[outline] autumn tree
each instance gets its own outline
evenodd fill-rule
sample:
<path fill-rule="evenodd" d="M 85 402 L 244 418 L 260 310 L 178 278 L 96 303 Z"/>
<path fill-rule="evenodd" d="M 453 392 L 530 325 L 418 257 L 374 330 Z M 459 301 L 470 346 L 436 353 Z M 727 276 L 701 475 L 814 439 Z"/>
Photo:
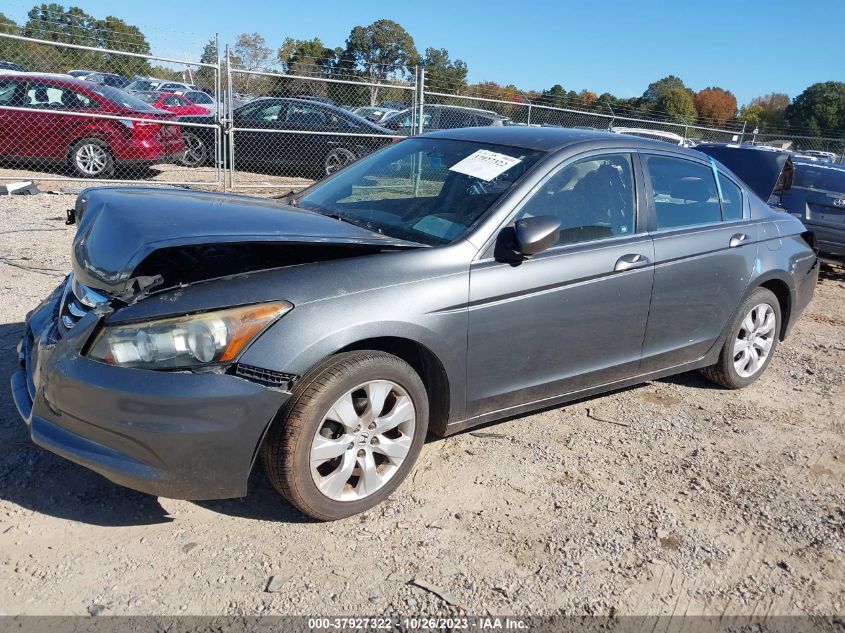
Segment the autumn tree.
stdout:
<path fill-rule="evenodd" d="M 734 95 L 729 91 L 716 87 L 709 87 L 703 89 L 697 93 L 694 98 L 694 104 L 699 117 L 704 119 L 704 123 L 714 123 L 717 125 L 723 125 L 729 120 L 735 117 L 737 109 L 737 101 Z"/>
<path fill-rule="evenodd" d="M 420 60 L 413 38 L 403 27 L 393 20 L 380 19 L 367 26 L 357 26 L 352 29 L 346 43 L 346 48 L 342 57 L 342 62 L 349 64 L 361 73 L 371 83 L 376 84 L 384 82 L 389 79 L 403 79 L 411 74 L 410 68 L 419 64 Z M 374 85 L 369 87 L 370 97 L 370 105 L 374 106 L 378 103 L 379 87 Z"/>
<path fill-rule="evenodd" d="M 785 126 L 785 112 L 791 101 L 787 94 L 780 93 L 771 93 L 756 97 L 740 109 L 739 118 L 746 121 L 752 126 L 770 130 L 781 129 Z"/>

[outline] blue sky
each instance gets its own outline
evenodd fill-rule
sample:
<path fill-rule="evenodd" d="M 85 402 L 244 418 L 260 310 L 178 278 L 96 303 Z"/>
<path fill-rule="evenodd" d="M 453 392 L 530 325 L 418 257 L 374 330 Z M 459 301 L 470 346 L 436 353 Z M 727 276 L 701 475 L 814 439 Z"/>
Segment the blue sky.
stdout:
<path fill-rule="evenodd" d="M 342 46 L 351 28 L 381 18 L 395 19 L 411 33 L 421 53 L 426 47 L 444 47 L 468 64 L 470 81 L 492 80 L 504 84 L 513 83 L 523 89 L 545 89 L 556 83 L 577 91 L 584 89 L 627 97 L 640 95 L 652 80 L 676 73 L 694 90 L 714 84 L 733 91 L 741 104 L 758 95 L 777 90 L 793 97 L 813 82 L 845 79 L 845 58 L 841 39 L 845 28 L 845 0 L 745 0 L 680 0 L 600 1 L 540 0 L 518 1 L 480 0 L 320 0 L 316 1 L 148 0 L 143 1 L 77 0 L 73 3 L 98 18 L 113 14 L 142 28 L 157 54 L 196 57 L 209 36 L 218 31 L 223 42 L 233 43 L 239 33 L 259 31 L 274 49 L 287 37 L 304 38 L 319 36 L 327 46 Z M 5 0 L 3 12 L 21 23 L 34 1 Z"/>

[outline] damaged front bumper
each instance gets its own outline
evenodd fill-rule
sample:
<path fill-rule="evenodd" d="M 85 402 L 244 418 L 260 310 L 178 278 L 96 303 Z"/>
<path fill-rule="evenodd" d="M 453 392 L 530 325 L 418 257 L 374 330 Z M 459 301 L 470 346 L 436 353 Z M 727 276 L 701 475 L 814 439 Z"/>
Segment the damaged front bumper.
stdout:
<path fill-rule="evenodd" d="M 85 358 L 81 353 L 100 319 L 94 310 L 81 319 L 72 330 L 60 333 L 58 319 L 62 290 L 61 286 L 27 318 L 25 334 L 18 350 L 22 368 L 11 376 L 13 399 L 36 444 L 99 473 L 118 484 L 158 496 L 197 500 L 244 496 L 257 449 L 271 420 L 289 397 L 289 392 L 230 374 L 154 371 L 115 367 Z"/>

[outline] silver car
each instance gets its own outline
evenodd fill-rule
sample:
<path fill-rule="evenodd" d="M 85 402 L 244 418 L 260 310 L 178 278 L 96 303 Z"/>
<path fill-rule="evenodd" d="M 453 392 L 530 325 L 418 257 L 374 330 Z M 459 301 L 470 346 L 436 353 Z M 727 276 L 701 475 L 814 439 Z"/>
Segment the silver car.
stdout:
<path fill-rule="evenodd" d="M 771 209 L 737 177 L 705 154 L 663 142 L 595 131 L 518 127 L 488 127 L 445 131 L 399 141 L 283 201 L 207 192 L 137 188 L 100 188 L 83 191 L 70 215 L 78 224 L 71 275 L 29 315 L 20 349 L 21 368 L 12 378 L 13 397 L 36 443 L 118 483 L 156 495 L 195 499 L 244 496 L 252 466 L 260 459 L 275 489 L 308 515 L 327 521 L 364 511 L 384 500 L 407 477 L 429 432 L 446 435 L 488 422 L 681 372 L 697 370 L 724 388 L 743 388 L 758 379 L 812 297 L 819 269 L 812 236 L 797 218 Z"/>

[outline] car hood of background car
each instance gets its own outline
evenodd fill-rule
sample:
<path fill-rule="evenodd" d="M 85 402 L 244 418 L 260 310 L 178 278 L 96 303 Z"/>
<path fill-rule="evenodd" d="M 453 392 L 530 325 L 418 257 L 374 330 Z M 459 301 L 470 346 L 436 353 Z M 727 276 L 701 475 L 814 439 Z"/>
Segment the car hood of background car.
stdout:
<path fill-rule="evenodd" d="M 73 247 L 73 272 L 81 283 L 124 297 L 136 295 L 146 287 L 176 284 L 263 269 L 421 246 L 414 243 L 388 237 L 330 217 L 281 204 L 274 200 L 239 195 L 183 190 L 138 188 L 97 188 L 83 191 L 77 200 L 76 217 L 79 224 Z"/>

